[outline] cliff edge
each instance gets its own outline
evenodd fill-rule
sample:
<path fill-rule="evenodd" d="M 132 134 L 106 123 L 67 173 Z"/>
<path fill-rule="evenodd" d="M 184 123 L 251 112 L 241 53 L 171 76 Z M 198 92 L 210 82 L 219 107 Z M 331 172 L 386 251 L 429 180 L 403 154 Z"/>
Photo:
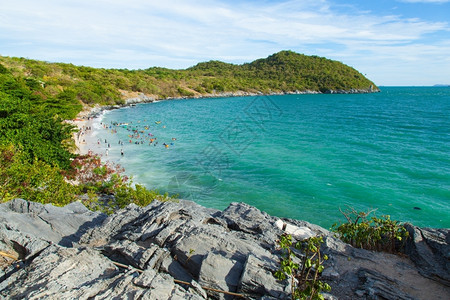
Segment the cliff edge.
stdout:
<path fill-rule="evenodd" d="M 450 299 L 450 229 L 420 228 L 408 225 L 412 238 L 406 249 L 407 257 L 354 248 L 333 237 L 332 233 L 318 226 L 302 221 L 275 218 L 244 203 L 232 203 L 223 211 L 206 208 L 189 201 L 171 202 L 154 202 L 147 207 L 129 206 L 109 216 L 88 210 L 77 201 L 62 208 L 16 199 L 0 205 L 0 299 L 109 299 L 114 298 L 135 299 L 289 299 L 290 285 L 286 282 L 279 282 L 272 275 L 279 266 L 280 255 L 275 242 L 283 232 L 283 228 L 294 228 L 303 236 L 324 235 L 322 251 L 330 257 L 321 278 L 332 286 L 332 290 L 323 296 L 328 299 Z"/>

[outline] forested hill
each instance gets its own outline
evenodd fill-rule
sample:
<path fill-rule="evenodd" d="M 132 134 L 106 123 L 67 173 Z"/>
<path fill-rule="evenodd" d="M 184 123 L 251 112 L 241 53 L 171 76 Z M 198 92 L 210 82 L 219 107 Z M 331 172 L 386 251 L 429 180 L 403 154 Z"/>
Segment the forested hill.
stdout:
<path fill-rule="evenodd" d="M 52 63 L 22 58 L 0 57 L 0 64 L 16 77 L 22 78 L 34 91 L 45 99 L 50 99 L 54 106 L 72 104 L 74 109 L 65 117 L 74 117 L 74 113 L 81 108 L 81 104 L 121 104 L 125 98 L 129 98 L 141 93 L 157 99 L 163 99 L 171 97 L 188 97 L 218 95 L 225 93 L 243 92 L 254 93 L 276 93 L 314 91 L 319 92 L 363 92 L 378 91 L 377 87 L 360 73 L 354 69 L 339 62 L 316 56 L 308 56 L 289 51 L 283 51 L 265 58 L 241 65 L 230 64 L 218 61 L 205 62 L 184 70 L 174 70 L 157 67 L 141 70 L 113 69 L 100 69 L 61 63 Z"/>

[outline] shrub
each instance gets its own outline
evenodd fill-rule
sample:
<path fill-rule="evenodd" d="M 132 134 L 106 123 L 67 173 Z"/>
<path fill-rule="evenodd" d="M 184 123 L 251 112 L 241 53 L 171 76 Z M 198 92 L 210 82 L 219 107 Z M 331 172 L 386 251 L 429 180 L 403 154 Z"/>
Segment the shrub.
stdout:
<path fill-rule="evenodd" d="M 163 195 L 155 190 L 147 190 L 144 186 L 137 184 L 133 187 L 130 179 L 122 174 L 125 170 L 117 164 L 109 163 L 102 163 L 99 156 L 91 155 L 82 155 L 73 160 L 70 171 L 65 172 L 66 177 L 74 184 L 78 185 L 80 192 L 87 193 L 87 198 L 84 198 L 83 203 L 92 210 L 100 210 L 106 213 L 110 213 L 117 209 L 123 208 L 129 204 L 133 203 L 140 206 L 146 206 L 154 200 L 165 201 L 175 199 L 176 196 L 169 196 L 167 193 Z M 109 201 L 104 201 L 105 197 L 98 197 L 99 193 L 113 196 L 107 198 Z"/>
<path fill-rule="evenodd" d="M 288 234 L 283 234 L 277 242 L 282 252 L 282 257 L 279 270 L 273 275 L 279 280 L 286 280 L 289 276 L 291 280 L 291 295 L 292 299 L 302 299 L 314 300 L 319 299 L 323 300 L 324 298 L 321 292 L 332 290 L 329 285 L 319 280 L 320 275 L 324 269 L 323 262 L 329 258 L 326 255 L 322 256 L 320 250 L 320 246 L 324 239 L 318 236 L 309 238 L 298 242 L 293 245 L 292 236 Z M 300 264 L 295 262 L 297 260 L 296 251 L 300 251 L 301 255 Z"/>
<path fill-rule="evenodd" d="M 352 246 L 369 250 L 384 251 L 394 253 L 398 248 L 398 241 L 403 245 L 409 235 L 404 226 L 398 221 L 391 220 L 389 215 L 384 215 L 380 218 L 375 216 L 368 218 L 370 214 L 375 212 L 375 210 L 370 210 L 367 212 L 357 212 L 354 208 L 350 208 L 346 211 L 341 211 L 344 216 L 347 220 L 347 223 L 343 223 L 338 226 L 335 223 L 332 227 L 332 231 L 334 231 L 341 240 L 352 245 Z"/>
<path fill-rule="evenodd" d="M 77 188 L 66 182 L 60 172 L 60 168 L 52 166 L 43 161 L 35 160 L 31 163 L 25 159 L 23 152 L 19 149 L 12 145 L 0 146 L 0 198 L 1 202 L 5 202 L 15 198 L 21 198 L 45 204 L 50 203 L 61 206 L 65 205 L 75 200 Z"/>

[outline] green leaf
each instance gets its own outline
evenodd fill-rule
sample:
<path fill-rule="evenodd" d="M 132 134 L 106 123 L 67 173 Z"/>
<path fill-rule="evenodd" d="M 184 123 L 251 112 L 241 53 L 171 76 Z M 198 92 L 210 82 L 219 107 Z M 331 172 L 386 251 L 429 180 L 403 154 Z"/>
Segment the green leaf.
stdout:
<path fill-rule="evenodd" d="M 307 268 L 311 268 L 312 267 L 312 263 L 310 258 L 307 258 L 305 261 L 305 267 Z"/>

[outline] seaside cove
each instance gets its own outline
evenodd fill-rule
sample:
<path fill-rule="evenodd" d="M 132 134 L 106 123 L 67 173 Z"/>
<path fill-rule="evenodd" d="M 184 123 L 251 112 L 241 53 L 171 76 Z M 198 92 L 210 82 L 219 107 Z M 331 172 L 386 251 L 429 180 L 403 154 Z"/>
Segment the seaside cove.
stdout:
<path fill-rule="evenodd" d="M 389 214 L 393 219 L 410 222 L 415 225 L 442 228 L 450 228 L 450 92 L 448 88 L 386 88 L 375 94 L 309 95 L 283 95 L 162 101 L 103 112 L 102 116 L 82 124 L 91 128 L 80 137 L 82 152 L 92 151 L 102 155 L 102 159 L 119 163 L 133 178 L 134 182 L 188 199 L 207 207 L 225 209 L 232 201 L 245 202 L 275 216 L 305 220 L 328 228 L 343 219 L 339 209 L 350 206 L 359 210 L 378 209 L 377 215 Z"/>

